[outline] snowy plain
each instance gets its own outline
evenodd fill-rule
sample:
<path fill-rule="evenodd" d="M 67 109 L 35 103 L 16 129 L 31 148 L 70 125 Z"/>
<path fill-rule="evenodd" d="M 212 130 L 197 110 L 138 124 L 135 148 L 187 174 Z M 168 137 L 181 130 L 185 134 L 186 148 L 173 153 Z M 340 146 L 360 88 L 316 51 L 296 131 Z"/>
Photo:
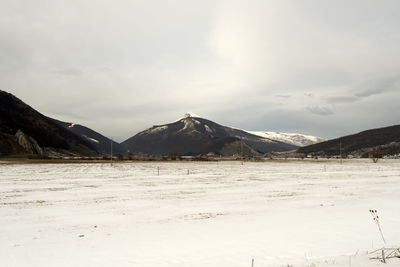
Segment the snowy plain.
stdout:
<path fill-rule="evenodd" d="M 377 163 L 366 160 L 324 161 L 300 160 L 296 161 L 240 162 L 160 162 L 125 163 L 53 164 L 12 164 L 0 161 L 0 266 L 124 266 L 157 267 L 187 266 L 200 267 L 250 267 L 254 258 L 254 267 L 279 266 L 400 266 L 400 259 L 390 259 L 386 265 L 377 260 L 370 260 L 367 252 L 380 248 L 383 244 L 377 227 L 368 211 L 372 209 L 378 210 L 384 235 L 387 241 L 387 247 L 400 246 L 400 160 L 382 160 Z"/>

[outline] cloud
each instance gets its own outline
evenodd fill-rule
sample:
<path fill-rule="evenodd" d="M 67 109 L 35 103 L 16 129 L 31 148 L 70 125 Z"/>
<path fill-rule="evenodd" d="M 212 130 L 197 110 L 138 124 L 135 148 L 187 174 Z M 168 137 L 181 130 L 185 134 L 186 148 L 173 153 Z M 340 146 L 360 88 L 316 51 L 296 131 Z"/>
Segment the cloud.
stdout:
<path fill-rule="evenodd" d="M 334 104 L 352 103 L 358 100 L 358 98 L 351 96 L 335 96 L 331 97 L 326 97 L 323 99 L 329 103 Z"/>
<path fill-rule="evenodd" d="M 394 76 L 396 77 L 392 77 L 374 80 L 373 81 L 369 81 L 359 86 L 359 92 L 355 94 L 357 96 L 362 98 L 380 94 L 393 90 L 398 90 L 400 86 L 400 77 L 398 76 Z"/>
<path fill-rule="evenodd" d="M 44 0 L 39 2 L 16 0 L 3 2 L 0 11 L 0 88 L 11 92 L 47 115 L 87 124 L 107 135 L 117 137 L 121 140 L 152 125 L 172 121 L 189 110 L 237 127 L 269 130 L 273 125 L 275 130 L 295 128 L 304 132 L 328 135 L 335 129 L 337 134 L 378 124 L 382 121 L 397 123 L 393 110 L 399 101 L 400 38 L 399 25 L 400 2 L 396 0 L 379 1 L 375 0 L 333 1 L 306 0 L 302 1 L 238 0 L 188 0 L 108 1 Z M 373 119 L 362 111 L 378 102 L 385 103 L 385 108 L 375 109 Z M 361 124 L 349 123 L 350 119 Z M 340 103 L 340 109 L 332 108 Z M 324 125 L 324 129 L 318 129 L 318 125 Z"/>
<path fill-rule="evenodd" d="M 75 76 L 79 76 L 83 75 L 83 71 L 77 68 L 65 68 L 61 69 L 58 69 L 50 72 L 59 75 Z"/>
<path fill-rule="evenodd" d="M 282 98 L 286 99 L 291 97 L 291 95 L 281 95 L 277 94 L 279 95 L 274 95 L 278 98 Z"/>
<path fill-rule="evenodd" d="M 332 109 L 331 111 L 328 107 L 314 106 L 310 106 L 312 107 L 307 107 L 307 110 L 314 114 L 324 116 L 331 115 L 333 114 Z"/>
<path fill-rule="evenodd" d="M 312 98 L 315 96 L 311 93 L 304 93 L 304 96 L 311 98 Z"/>

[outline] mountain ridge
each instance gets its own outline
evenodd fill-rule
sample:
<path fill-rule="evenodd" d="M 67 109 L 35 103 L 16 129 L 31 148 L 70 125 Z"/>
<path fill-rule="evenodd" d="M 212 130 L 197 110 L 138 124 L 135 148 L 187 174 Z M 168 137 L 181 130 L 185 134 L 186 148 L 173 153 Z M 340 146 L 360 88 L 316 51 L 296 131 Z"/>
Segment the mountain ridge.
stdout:
<path fill-rule="evenodd" d="M 13 154 L 30 154 L 32 153 L 44 156 L 53 155 L 78 155 L 93 156 L 97 154 L 91 144 L 81 139 L 74 134 L 64 129 L 60 126 L 54 123 L 47 117 L 37 111 L 10 93 L 0 90 L 0 154 L 4 155 Z"/>
<path fill-rule="evenodd" d="M 67 130 L 79 136 L 90 143 L 95 148 L 97 152 L 103 154 L 110 155 L 111 151 L 111 141 L 112 145 L 113 154 L 115 155 L 119 154 L 124 155 L 126 154 L 126 150 L 118 143 L 91 129 L 87 127 L 76 123 L 66 122 L 51 118 L 48 118 L 55 123 L 61 126 Z"/>
<path fill-rule="evenodd" d="M 274 140 L 283 142 L 297 146 L 301 147 L 318 143 L 325 141 L 327 140 L 325 139 L 320 137 L 309 135 L 302 134 L 298 133 L 285 133 L 281 132 L 263 131 L 247 131 L 247 132 L 260 136 Z"/>
<path fill-rule="evenodd" d="M 308 146 L 299 148 L 297 151 L 298 153 L 318 155 L 321 156 L 334 156 L 341 155 L 345 157 L 349 155 L 356 157 L 368 157 L 375 151 L 379 151 L 384 155 L 391 155 L 400 153 L 400 125 L 392 125 L 392 126 L 370 129 L 357 133 L 329 140 Z"/>
<path fill-rule="evenodd" d="M 333 156 L 341 153 L 345 156 L 366 157 L 376 150 L 386 155 L 400 154 L 400 125 L 396 125 L 366 130 L 355 134 L 324 141 L 320 137 L 291 133 L 281 133 L 265 131 L 247 131 L 221 125 L 192 113 L 186 113 L 183 117 L 173 122 L 154 126 L 142 131 L 120 143 L 113 141 L 113 155 L 120 154 L 125 155 L 129 153 L 155 155 L 167 155 L 173 153 L 181 155 L 199 155 L 212 154 L 224 156 L 231 156 L 240 154 L 251 157 L 258 156 L 272 152 L 283 152 L 295 149 L 297 153 L 327 156 Z M 111 153 L 111 140 L 99 133 L 85 126 L 69 122 L 65 122 L 45 116 L 11 94 L 0 90 L 0 155 L 25 154 L 32 154 L 58 157 L 67 155 L 72 156 L 97 156 Z M 307 142 L 319 142 L 308 146 Z"/>
<path fill-rule="evenodd" d="M 198 117 L 193 117 L 188 112 L 184 117 L 174 122 L 161 125 L 156 125 L 138 133 L 120 144 L 134 153 L 158 154 L 163 155 L 171 153 L 177 153 L 182 155 L 205 154 L 211 152 L 218 153 L 218 151 L 212 151 L 210 149 L 216 142 L 220 142 L 225 138 L 230 137 L 234 137 L 238 138 L 259 153 L 263 154 L 272 151 L 282 151 L 295 149 L 298 146 L 295 146 L 254 135 L 242 130 L 236 129 L 230 127 L 224 126 L 204 118 Z"/>

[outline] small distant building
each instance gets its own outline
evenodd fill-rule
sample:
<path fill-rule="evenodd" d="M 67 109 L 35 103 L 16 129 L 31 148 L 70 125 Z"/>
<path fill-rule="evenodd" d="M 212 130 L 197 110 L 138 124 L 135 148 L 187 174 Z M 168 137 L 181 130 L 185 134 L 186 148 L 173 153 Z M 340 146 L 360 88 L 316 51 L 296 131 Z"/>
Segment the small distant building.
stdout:
<path fill-rule="evenodd" d="M 205 155 L 208 157 L 215 157 L 216 154 L 214 152 L 210 152 Z"/>

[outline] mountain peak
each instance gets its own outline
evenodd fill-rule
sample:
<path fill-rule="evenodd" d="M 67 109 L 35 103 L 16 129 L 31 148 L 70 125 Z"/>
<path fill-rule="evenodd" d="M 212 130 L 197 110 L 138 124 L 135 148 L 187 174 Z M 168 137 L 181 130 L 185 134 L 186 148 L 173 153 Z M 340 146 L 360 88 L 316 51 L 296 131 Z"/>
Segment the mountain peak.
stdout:
<path fill-rule="evenodd" d="M 191 112 L 186 112 L 188 113 L 185 113 L 183 117 L 180 119 L 193 118 L 201 118 L 200 116 L 196 114 Z"/>
<path fill-rule="evenodd" d="M 242 147 L 241 142 L 243 142 L 257 153 L 263 154 L 273 151 L 285 151 L 292 150 L 298 147 L 293 145 L 261 137 L 239 130 L 221 125 L 201 117 L 193 113 L 189 112 L 182 118 L 177 121 L 163 125 L 158 125 L 139 133 L 123 142 L 122 145 L 131 151 L 148 154 L 163 155 L 167 155 L 171 153 L 177 153 L 181 155 L 196 155 L 205 154 L 212 152 L 219 154 L 233 153 L 233 148 Z M 231 148 L 229 153 L 221 151 L 226 145 Z"/>

